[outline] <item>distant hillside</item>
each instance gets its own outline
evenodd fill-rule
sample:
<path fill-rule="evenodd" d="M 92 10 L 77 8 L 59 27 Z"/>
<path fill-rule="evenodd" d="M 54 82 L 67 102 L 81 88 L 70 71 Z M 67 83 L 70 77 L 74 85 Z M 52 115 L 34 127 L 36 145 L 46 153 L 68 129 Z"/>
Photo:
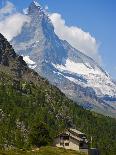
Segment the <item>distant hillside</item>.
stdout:
<path fill-rule="evenodd" d="M 85 110 L 69 99 L 57 88 L 49 84 L 49 82 L 43 78 L 38 75 L 37 73 L 30 69 L 28 67 L 21 56 L 16 55 L 12 47 L 0 33 L 0 149 L 7 148 L 19 148 L 28 149 L 34 146 L 39 146 L 51 144 L 53 139 L 59 132 L 68 127 L 76 128 L 81 131 L 87 134 L 88 140 L 92 135 L 93 139 L 93 147 L 97 147 L 101 150 L 101 155 L 116 155 L 116 120 L 111 118 L 107 117 Z"/>

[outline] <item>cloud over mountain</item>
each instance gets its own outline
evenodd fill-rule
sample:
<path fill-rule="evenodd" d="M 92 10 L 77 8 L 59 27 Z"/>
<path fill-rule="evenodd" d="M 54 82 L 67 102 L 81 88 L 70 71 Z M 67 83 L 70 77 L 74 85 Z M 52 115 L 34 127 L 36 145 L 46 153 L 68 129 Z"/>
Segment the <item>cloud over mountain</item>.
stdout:
<path fill-rule="evenodd" d="M 0 9 L 0 15 L 11 13 L 12 13 L 15 8 L 15 7 L 11 2 L 7 1 L 5 6 L 4 7 Z"/>
<path fill-rule="evenodd" d="M 9 41 L 13 39 L 12 38 L 18 35 L 18 33 L 19 35 L 23 26 L 26 22 L 30 22 L 29 16 L 28 18 L 26 15 L 25 15 L 21 13 L 18 13 L 15 8 L 15 6 L 11 3 L 7 1 L 5 6 L 4 7 L 0 9 L 0 33 L 2 33 Z"/>
<path fill-rule="evenodd" d="M 81 28 L 74 26 L 67 26 L 65 22 L 65 21 L 60 14 L 56 13 L 52 13 L 51 15 L 50 13 L 50 18 L 53 24 L 55 29 L 55 33 L 62 39 L 68 41 L 71 45 L 85 54 L 91 57 L 99 63 L 101 62 L 101 57 L 98 50 L 99 46 L 95 38 L 88 32 L 84 32 Z M 24 14 L 22 13 L 17 12 L 15 7 L 11 2 L 7 1 L 5 6 L 4 7 L 0 9 L 0 33 L 2 33 L 9 41 L 13 39 L 15 37 L 21 32 L 22 28 L 26 22 L 30 22 L 30 18 L 26 15 L 27 10 L 25 9 L 23 10 Z M 47 5 L 45 8 L 48 9 Z"/>
<path fill-rule="evenodd" d="M 96 60 L 96 61 L 100 63 L 101 61 L 101 57 L 98 51 L 99 46 L 95 38 L 88 32 L 84 32 L 81 28 L 74 26 L 67 26 L 64 19 L 62 17 L 59 13 L 52 13 L 51 15 L 50 13 L 50 18 L 55 28 L 55 33 L 62 39 L 68 41 L 71 45 L 85 54 L 91 57 Z"/>

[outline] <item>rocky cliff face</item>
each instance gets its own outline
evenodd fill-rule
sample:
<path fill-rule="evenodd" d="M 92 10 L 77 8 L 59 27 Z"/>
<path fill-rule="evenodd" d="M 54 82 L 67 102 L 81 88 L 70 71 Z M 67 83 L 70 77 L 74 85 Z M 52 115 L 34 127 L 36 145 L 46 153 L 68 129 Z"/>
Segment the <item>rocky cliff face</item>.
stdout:
<path fill-rule="evenodd" d="M 18 77 L 22 77 L 22 76 L 28 67 L 24 60 L 23 61 L 23 57 L 21 56 L 16 55 L 15 51 L 14 50 L 10 44 L 2 35 L 1 33 L 0 35 L 0 65 L 2 66 L 0 70 L 3 70 L 4 72 L 4 67 L 6 67 L 6 73 L 9 69 L 9 72 L 13 72 L 11 73 L 15 75 L 13 76 L 20 78 Z"/>
<path fill-rule="evenodd" d="M 31 82 L 38 85 L 39 82 L 37 81 L 41 81 L 44 79 L 40 77 L 34 70 L 30 69 L 26 63 L 23 59 L 23 57 L 18 55 L 19 54 L 16 54 L 12 46 L 4 37 L 1 33 L 0 35 L 0 72 L 5 73 L 3 74 L 8 74 L 10 76 L 15 80 L 18 82 L 20 79 L 23 80 L 27 81 L 31 83 Z"/>
<path fill-rule="evenodd" d="M 23 28 L 21 34 L 14 38 L 11 43 L 18 54 L 23 55 L 24 60 L 28 63 L 29 67 L 36 71 L 42 76 L 48 79 L 51 83 L 55 85 L 70 98 L 74 100 L 79 102 L 83 107 L 102 113 L 109 115 L 114 115 L 116 108 L 107 102 L 102 98 L 105 96 L 116 98 L 116 85 L 105 71 L 92 59 L 74 48 L 69 44 L 65 41 L 59 39 L 57 35 L 54 32 L 54 28 L 48 16 L 45 12 L 41 7 L 41 6 L 34 2 L 32 2 L 28 9 L 28 13 L 27 16 L 31 18 L 31 22 L 26 24 Z"/>

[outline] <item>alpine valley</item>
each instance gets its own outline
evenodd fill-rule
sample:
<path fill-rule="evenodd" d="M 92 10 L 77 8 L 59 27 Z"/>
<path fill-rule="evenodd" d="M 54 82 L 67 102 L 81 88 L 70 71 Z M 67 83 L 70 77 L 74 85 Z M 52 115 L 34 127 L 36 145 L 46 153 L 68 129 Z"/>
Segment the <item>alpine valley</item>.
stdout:
<path fill-rule="evenodd" d="M 48 79 L 50 83 L 56 86 L 69 98 L 76 102 L 83 107 L 87 109 L 101 113 L 109 116 L 116 117 L 116 85 L 113 81 L 109 74 L 104 71 L 93 59 L 85 55 L 78 50 L 72 47 L 67 41 L 59 39 L 57 35 L 55 34 L 53 25 L 47 14 L 38 3 L 32 2 L 28 9 L 26 15 L 30 18 L 31 22 L 24 25 L 21 33 L 11 41 L 11 43 L 18 54 L 22 55 L 24 60 L 25 60 L 29 67 L 33 69 L 37 72 L 42 76 Z"/>

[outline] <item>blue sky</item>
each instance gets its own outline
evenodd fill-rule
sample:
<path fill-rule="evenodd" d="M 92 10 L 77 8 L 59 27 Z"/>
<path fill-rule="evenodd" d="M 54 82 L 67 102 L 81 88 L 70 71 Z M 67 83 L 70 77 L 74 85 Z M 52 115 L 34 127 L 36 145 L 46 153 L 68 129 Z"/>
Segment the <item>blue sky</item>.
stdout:
<path fill-rule="evenodd" d="M 43 6 L 47 5 L 49 7 L 49 11 L 52 12 L 56 12 L 61 14 L 63 18 L 66 22 L 66 25 L 71 26 L 77 26 L 81 28 L 83 30 L 90 33 L 97 41 L 100 45 L 99 50 L 99 52 L 102 57 L 102 65 L 112 76 L 112 77 L 116 79 L 116 30 L 116 0 L 39 0 L 39 3 Z M 13 2 L 18 10 L 25 8 L 30 4 L 31 0 L 10 0 L 10 2 Z"/>

